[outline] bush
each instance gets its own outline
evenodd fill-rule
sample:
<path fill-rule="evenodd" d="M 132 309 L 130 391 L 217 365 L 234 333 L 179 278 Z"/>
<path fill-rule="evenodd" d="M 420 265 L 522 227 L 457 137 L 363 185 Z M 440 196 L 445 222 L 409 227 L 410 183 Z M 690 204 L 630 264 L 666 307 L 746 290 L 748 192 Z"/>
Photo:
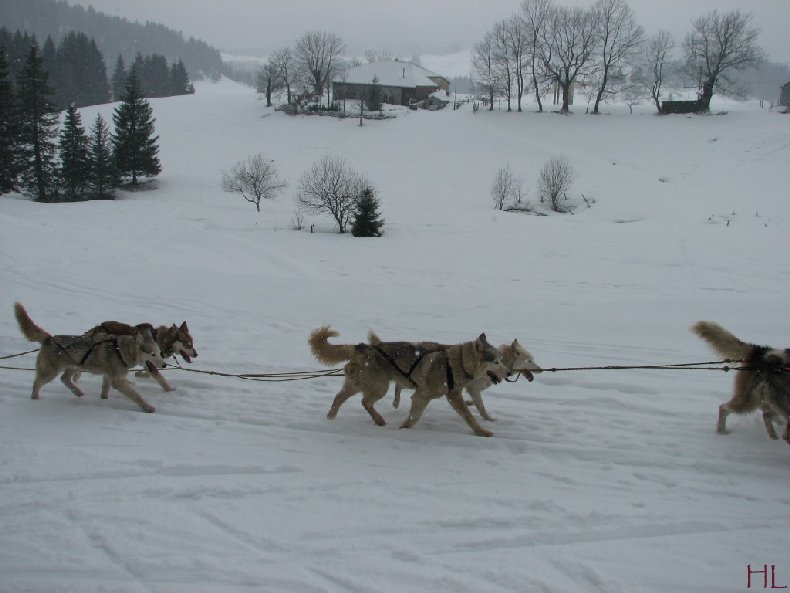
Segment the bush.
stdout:
<path fill-rule="evenodd" d="M 567 158 L 563 156 L 558 157 L 554 157 L 545 164 L 541 170 L 538 181 L 538 191 L 540 196 L 541 202 L 548 201 L 552 210 L 556 212 L 564 212 L 565 210 L 560 207 L 559 203 L 560 197 L 564 195 L 570 187 L 575 177 L 575 173 Z"/>
<path fill-rule="evenodd" d="M 259 213 L 261 199 L 272 199 L 278 192 L 287 187 L 287 183 L 277 177 L 277 172 L 273 162 L 267 159 L 260 153 L 249 158 L 245 161 L 238 161 L 228 173 L 223 172 L 222 184 L 224 191 L 241 194 L 244 199 L 254 204 Z"/>

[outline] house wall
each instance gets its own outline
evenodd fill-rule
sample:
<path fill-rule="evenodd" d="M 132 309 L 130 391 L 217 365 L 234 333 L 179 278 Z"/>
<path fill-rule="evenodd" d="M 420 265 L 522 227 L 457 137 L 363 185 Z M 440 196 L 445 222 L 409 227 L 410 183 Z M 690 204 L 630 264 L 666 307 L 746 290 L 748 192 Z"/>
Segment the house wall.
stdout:
<path fill-rule="evenodd" d="M 781 87 L 780 95 L 779 104 L 783 106 L 790 106 L 790 83 L 787 83 Z"/>
<path fill-rule="evenodd" d="M 418 102 L 423 100 L 437 89 L 434 87 L 405 88 L 380 85 L 380 89 L 383 102 L 390 104 L 402 105 L 407 106 L 411 101 Z M 370 95 L 371 89 L 371 85 L 367 84 L 363 85 L 350 83 L 338 82 L 333 82 L 333 96 L 334 100 L 350 100 L 365 99 Z"/>

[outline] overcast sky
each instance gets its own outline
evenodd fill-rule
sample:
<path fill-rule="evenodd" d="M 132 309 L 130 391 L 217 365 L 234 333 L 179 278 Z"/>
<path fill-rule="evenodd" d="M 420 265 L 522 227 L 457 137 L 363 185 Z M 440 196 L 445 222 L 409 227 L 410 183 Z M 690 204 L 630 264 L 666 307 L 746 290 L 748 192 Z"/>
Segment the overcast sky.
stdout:
<path fill-rule="evenodd" d="M 111 15 L 142 21 L 151 20 L 205 41 L 223 51 L 264 56 L 276 49 L 289 46 L 306 30 L 323 30 L 340 35 L 351 53 L 360 54 L 367 49 L 385 49 L 404 57 L 422 53 L 442 53 L 471 48 L 497 20 L 513 15 L 522 0 L 161 0 L 71 0 L 71 4 L 93 5 L 96 9 Z M 679 43 L 689 30 L 693 19 L 715 8 L 723 11 L 739 8 L 754 14 L 753 23 L 762 31 L 758 42 L 768 53 L 771 61 L 790 63 L 790 0 L 629 0 L 639 23 L 651 34 L 663 27 L 673 33 Z M 590 6 L 593 0 L 557 0 L 558 4 L 569 6 Z"/>

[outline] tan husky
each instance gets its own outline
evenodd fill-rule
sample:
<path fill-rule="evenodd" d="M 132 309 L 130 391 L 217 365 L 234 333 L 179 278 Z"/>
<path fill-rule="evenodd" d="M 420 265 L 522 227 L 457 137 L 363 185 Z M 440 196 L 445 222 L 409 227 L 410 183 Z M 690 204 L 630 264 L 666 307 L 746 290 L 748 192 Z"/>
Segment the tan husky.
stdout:
<path fill-rule="evenodd" d="M 498 349 L 502 355 L 502 362 L 508 370 L 507 377 L 521 374 L 530 382 L 534 380 L 534 373 L 542 372 L 541 367 L 536 364 L 532 354 L 521 345 L 515 338 L 511 344 L 502 344 Z M 465 403 L 474 404 L 483 419 L 490 421 L 496 420 L 487 413 L 482 397 L 482 391 L 486 389 L 492 385 L 492 381 L 486 376 L 472 381 L 466 388 L 472 400 Z M 396 383 L 393 407 L 398 408 L 400 401 L 400 395 L 403 388 Z M 373 334 L 369 334 L 370 342 L 379 339 Z M 447 345 L 435 344 L 436 349 L 448 347 Z"/>
<path fill-rule="evenodd" d="M 146 412 L 154 412 L 155 408 L 143 399 L 127 381 L 126 376 L 131 368 L 146 361 L 158 366 L 164 365 L 159 348 L 150 333 L 146 330 L 130 335 L 113 337 L 107 336 L 90 336 L 51 335 L 35 324 L 21 304 L 17 302 L 14 306 L 16 319 L 22 332 L 28 340 L 42 344 L 36 362 L 36 371 L 31 398 L 38 399 L 41 387 L 52 380 L 63 370 L 62 381 L 78 398 L 84 395 L 72 380 L 74 373 L 82 370 L 103 376 L 101 397 L 107 399 L 111 385 L 135 402 Z"/>
<path fill-rule="evenodd" d="M 748 370 L 737 370 L 734 381 L 734 393 L 730 400 L 720 406 L 716 432 L 726 433 L 726 418 L 731 413 L 745 414 L 761 408 L 764 422 L 768 435 L 773 439 L 778 439 L 773 423 L 774 416 L 785 417 L 786 423 L 783 439 L 790 444 L 790 349 L 777 349 L 744 342 L 717 324 L 709 321 L 699 321 L 692 327 L 692 331 L 706 341 L 719 353 L 726 357 L 741 361 Z"/>
<path fill-rule="evenodd" d="M 345 381 L 334 400 L 326 417 L 335 418 L 341 405 L 352 396 L 359 392 L 363 394 L 362 404 L 377 425 L 386 425 L 385 419 L 374 409 L 374 404 L 385 395 L 392 381 L 404 388 L 416 389 L 412 396 L 410 413 L 400 428 L 409 428 L 416 424 L 430 401 L 444 396 L 478 436 L 492 436 L 491 432 L 481 427 L 469 410 L 461 394 L 463 389 L 476 379 L 487 377 L 496 384 L 508 371 L 502 363 L 499 351 L 487 342 L 485 334 L 481 334 L 476 340 L 437 349 L 432 342 L 377 342 L 372 344 L 342 345 L 330 344 L 328 339 L 340 334 L 326 326 L 313 330 L 309 339 L 311 351 L 319 362 L 330 365 L 349 360 L 344 369 Z"/>
<path fill-rule="evenodd" d="M 143 330 L 149 330 L 158 345 L 164 360 L 179 354 L 186 362 L 190 363 L 192 358 L 198 355 L 193 345 L 193 339 L 189 331 L 186 320 L 179 327 L 174 324 L 168 327 L 163 325 L 156 327 L 148 323 L 142 323 L 134 326 L 116 321 L 106 321 L 85 332 L 85 336 L 97 336 L 106 335 L 113 336 L 132 335 Z M 137 371 L 136 376 L 141 377 L 150 376 L 154 378 L 165 391 L 172 391 L 176 389 L 170 385 L 154 364 L 146 362 L 146 371 Z"/>

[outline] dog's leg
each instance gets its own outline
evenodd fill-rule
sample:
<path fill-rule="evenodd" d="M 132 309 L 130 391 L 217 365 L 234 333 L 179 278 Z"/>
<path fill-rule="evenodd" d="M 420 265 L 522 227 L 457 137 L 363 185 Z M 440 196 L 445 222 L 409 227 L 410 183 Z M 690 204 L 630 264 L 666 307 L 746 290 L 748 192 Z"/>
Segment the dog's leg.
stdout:
<path fill-rule="evenodd" d="M 110 379 L 108 375 L 103 375 L 102 380 L 101 399 L 108 399 L 111 383 Z"/>
<path fill-rule="evenodd" d="M 114 377 L 111 381 L 112 386 L 120 392 L 139 405 L 145 412 L 150 413 L 155 412 L 155 407 L 151 405 L 143 399 L 141 395 L 136 392 L 124 377 Z"/>
<path fill-rule="evenodd" d="M 149 375 L 155 379 L 164 391 L 168 392 L 176 390 L 166 380 L 163 374 L 158 370 L 154 364 L 149 361 L 146 361 L 146 366 L 148 370 Z"/>
<path fill-rule="evenodd" d="M 346 377 L 343 386 L 336 396 L 327 414 L 327 419 L 334 419 L 343 403 L 352 396 L 359 393 L 360 389 L 350 381 L 348 377 Z"/>
<path fill-rule="evenodd" d="M 495 418 L 489 415 L 484 405 L 481 393 L 482 389 L 473 382 L 468 388 L 468 391 L 472 399 L 472 402 L 475 406 L 483 419 L 490 421 L 495 421 Z"/>
<path fill-rule="evenodd" d="M 58 375 L 58 369 L 43 369 L 37 368 L 36 374 L 31 395 L 31 399 L 39 399 L 39 393 L 42 386 L 51 381 Z"/>
<path fill-rule="evenodd" d="M 386 420 L 374 409 L 374 404 L 386 395 L 386 391 L 389 385 L 385 385 L 383 392 L 379 391 L 369 392 L 364 394 L 362 400 L 362 406 L 369 414 L 377 426 L 386 426 Z"/>
<path fill-rule="evenodd" d="M 764 402 L 761 404 L 762 414 L 763 420 L 768 434 L 770 438 L 774 440 L 778 440 L 778 436 L 773 425 L 774 412 L 770 405 Z"/>
<path fill-rule="evenodd" d="M 491 437 L 493 433 L 481 427 L 469 410 L 460 392 L 451 389 L 447 394 L 447 399 L 455 410 L 467 423 L 478 436 Z"/>
<path fill-rule="evenodd" d="M 78 397 L 83 397 L 84 394 L 77 386 L 73 381 L 74 369 L 66 369 L 63 373 L 61 377 L 61 381 Z"/>
<path fill-rule="evenodd" d="M 719 406 L 719 413 L 717 425 L 717 433 L 722 434 L 727 434 L 728 432 L 726 428 L 726 419 L 730 412 L 729 405 L 726 403 Z"/>
<path fill-rule="evenodd" d="M 395 388 L 395 392 L 393 402 L 393 408 L 397 409 L 398 408 L 400 403 L 401 389 L 400 384 L 399 386 L 396 382 Z"/>
<path fill-rule="evenodd" d="M 423 396 L 418 389 L 413 393 L 411 400 L 411 405 L 409 414 L 405 421 L 401 424 L 400 428 L 412 428 L 419 420 L 431 399 Z"/>
<path fill-rule="evenodd" d="M 785 429 L 783 434 L 783 438 L 790 446 L 790 418 L 788 418 L 786 422 Z"/>

